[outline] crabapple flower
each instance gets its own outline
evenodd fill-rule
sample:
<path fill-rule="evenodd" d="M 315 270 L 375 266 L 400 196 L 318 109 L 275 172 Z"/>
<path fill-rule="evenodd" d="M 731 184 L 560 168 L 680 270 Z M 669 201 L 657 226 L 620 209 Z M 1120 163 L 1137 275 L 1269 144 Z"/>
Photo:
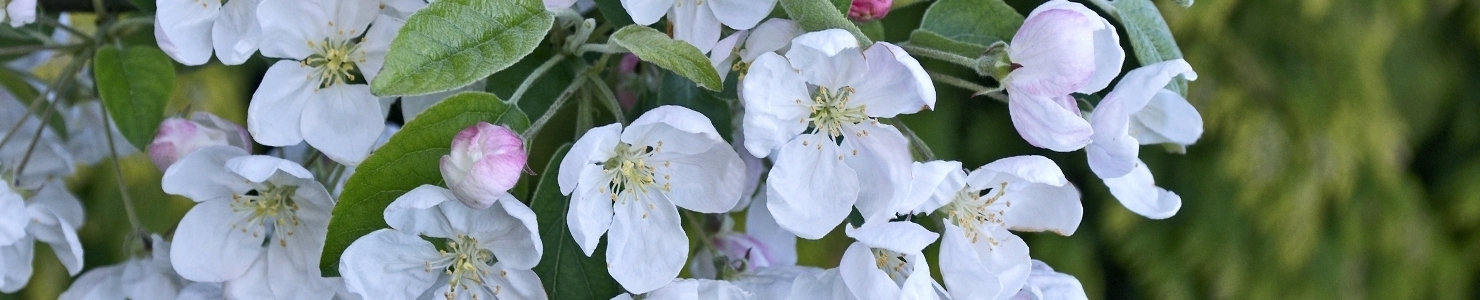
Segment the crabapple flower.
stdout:
<path fill-rule="evenodd" d="M 1066 152 L 1080 149 L 1090 142 L 1091 125 L 1081 117 L 1078 105 L 1071 93 L 1093 93 L 1104 89 L 1119 72 L 1125 55 L 1119 44 L 1118 34 L 1110 23 L 1082 5 L 1064 0 L 1052 0 L 1037 7 L 1029 14 L 1007 48 L 1007 53 L 1010 63 L 1005 76 L 998 76 L 1008 92 L 1009 112 L 1014 125 L 1022 137 L 1032 145 L 1059 152 Z"/>
<path fill-rule="evenodd" d="M 310 172 L 296 163 L 271 156 L 251 155 L 239 148 L 228 146 L 211 146 L 196 150 L 168 168 L 163 175 L 162 187 L 165 192 L 190 198 L 198 203 L 181 219 L 170 250 L 170 259 L 177 273 L 187 279 L 200 282 L 224 282 L 227 298 L 326 298 L 333 292 L 331 281 L 321 277 L 318 266 L 333 200 L 323 186 L 314 180 Z"/>
<path fill-rule="evenodd" d="M 914 211 L 943 215 L 945 222 L 939 259 L 942 276 L 953 299 L 1000 299 L 1014 294 L 1028 278 L 1030 267 L 1029 249 L 1022 239 L 1008 231 L 1048 231 L 1070 236 L 1077 228 L 1083 214 L 1077 190 L 1068 182 L 1059 168 L 1049 159 L 1039 156 L 1017 156 L 994 161 L 968 174 L 960 169 L 959 163 L 938 161 L 915 165 L 916 178 L 931 178 L 933 182 L 917 181 L 910 202 L 924 203 Z"/>
<path fill-rule="evenodd" d="M 152 251 L 149 256 L 130 259 L 120 264 L 101 267 L 91 270 L 79 277 L 58 298 L 64 300 L 99 299 L 176 299 L 179 293 L 185 286 L 187 282 L 174 273 L 169 260 L 169 243 L 158 235 L 152 235 L 148 246 Z"/>
<path fill-rule="evenodd" d="M 646 293 L 669 283 L 683 270 L 689 249 L 688 239 L 681 227 L 677 206 L 704 213 L 727 213 L 742 196 L 744 165 L 733 149 L 720 136 L 707 117 L 690 109 L 677 106 L 663 106 L 648 111 L 625 128 L 619 123 L 591 129 L 578 140 L 561 162 L 558 180 L 562 193 L 573 196 L 567 222 L 577 243 L 588 256 L 592 254 L 603 234 L 607 234 L 608 272 L 630 293 Z"/>
<path fill-rule="evenodd" d="M 1010 298 L 1014 300 L 1048 300 L 1053 299 L 1057 300 L 1068 299 L 1088 299 L 1081 283 L 1071 275 L 1056 272 L 1047 264 L 1037 260 L 1033 260 L 1031 270 L 1027 281 L 1023 288 Z"/>
<path fill-rule="evenodd" d="M 112 150 L 117 150 L 117 156 L 121 157 L 130 155 L 139 151 L 118 131 L 118 127 L 110 124 L 103 117 L 101 100 L 88 100 L 77 104 L 65 110 L 67 133 L 68 138 L 66 144 L 68 150 L 78 162 L 87 165 L 96 164 L 106 157 L 113 156 Z M 112 149 L 109 145 L 109 138 L 108 134 L 112 134 Z"/>
<path fill-rule="evenodd" d="M 859 22 L 867 22 L 881 19 L 885 17 L 890 10 L 893 4 L 893 0 L 858 0 L 852 2 L 848 13 L 848 17 L 853 20 Z"/>
<path fill-rule="evenodd" d="M 60 179 L 52 179 L 35 187 L 11 186 L 8 179 L 0 187 L 0 208 L 0 236 L 0 257 L 0 292 L 13 293 L 26 286 L 31 277 L 35 241 L 47 243 L 70 275 L 75 275 L 82 270 L 83 251 L 76 230 L 84 224 L 84 213 L 81 204 L 67 189 Z"/>
<path fill-rule="evenodd" d="M 349 291 L 367 299 L 429 299 L 444 296 L 449 299 L 545 299 L 546 295 L 539 277 L 531 269 L 539 262 L 543 250 L 534 212 L 517 199 L 507 194 L 488 209 L 474 210 L 458 202 L 452 191 L 432 185 L 423 185 L 399 197 L 386 208 L 383 216 L 391 228 L 378 230 L 356 240 L 345 251 L 339 267 Z M 446 247 L 441 251 L 422 237 L 440 238 L 446 240 Z"/>
<path fill-rule="evenodd" d="M 649 300 L 697 300 L 701 299 L 728 300 L 756 299 L 748 292 L 726 281 L 703 279 L 675 279 L 670 283 L 655 290 L 645 293 L 642 299 Z M 632 295 L 625 293 L 611 299 L 616 300 L 630 300 L 634 299 Z"/>
<path fill-rule="evenodd" d="M 11 27 L 18 27 L 35 22 L 36 16 L 36 0 L 8 0 L 3 11 L 0 11 L 0 21 L 8 21 Z"/>
<path fill-rule="evenodd" d="M 262 52 L 264 56 L 286 59 L 273 64 L 267 71 L 248 108 L 248 128 L 256 142 L 270 146 L 289 146 L 304 141 L 338 163 L 355 166 L 366 157 L 383 128 L 384 117 L 378 98 L 371 93 L 368 84 L 359 83 L 372 81 L 380 69 L 390 42 L 404 21 L 378 13 L 378 2 L 346 0 L 265 0 L 258 11 L 263 27 Z"/>
<path fill-rule="evenodd" d="M 940 236 L 913 222 L 869 222 L 858 228 L 848 227 L 845 233 L 856 240 L 844 253 L 838 267 L 839 275 L 853 297 L 857 299 L 938 299 L 937 285 L 931 277 L 928 264 L 923 253 L 924 248 L 935 241 Z"/>
<path fill-rule="evenodd" d="M 251 150 L 252 144 L 247 132 L 243 127 L 206 112 L 197 112 L 190 115 L 189 119 L 178 117 L 171 117 L 162 122 L 154 139 L 148 147 L 147 151 L 154 164 L 161 170 L 165 170 L 176 161 L 194 151 L 204 147 L 221 145 L 235 147 L 247 151 Z"/>
<path fill-rule="evenodd" d="M 474 209 L 483 209 L 489 207 L 496 201 L 507 196 L 507 191 L 516 184 L 525 166 L 527 158 L 523 142 L 517 133 L 505 126 L 497 126 L 484 122 L 480 122 L 459 132 L 452 141 L 451 153 L 442 157 L 440 165 L 441 172 L 448 186 L 461 202 Z"/>
<path fill-rule="evenodd" d="M 710 61 L 719 73 L 721 80 L 725 78 L 732 69 L 743 71 L 758 57 L 764 53 L 775 52 L 784 56 L 790 46 L 792 39 L 806 33 L 794 20 L 774 18 L 765 21 L 754 27 L 754 29 L 738 31 L 719 41 L 710 53 Z"/>
<path fill-rule="evenodd" d="M 1164 142 L 1186 145 L 1194 142 L 1201 135 L 1201 118 L 1186 100 L 1163 88 L 1178 74 L 1193 81 L 1197 76 L 1188 63 L 1180 59 L 1151 64 L 1128 72 L 1092 113 L 1091 122 L 1094 129 L 1093 142 L 1085 148 L 1090 169 L 1106 182 L 1114 196 L 1129 210 L 1152 219 L 1162 219 L 1174 216 L 1181 206 L 1180 196 L 1156 186 L 1149 170 L 1138 157 L 1140 145 Z"/>
<path fill-rule="evenodd" d="M 770 157 L 775 162 L 767 178 L 768 207 L 780 225 L 802 238 L 818 239 L 842 222 L 855 205 L 865 217 L 882 214 L 889 200 L 907 191 L 911 157 L 906 139 L 895 127 L 878 122 L 877 118 L 888 118 L 933 107 L 935 99 L 932 83 L 917 61 L 895 45 L 879 41 L 864 49 L 848 31 L 833 29 L 804 34 L 795 38 L 785 57 L 771 52 L 762 54 L 752 64 L 740 88 L 746 110 L 742 121 L 746 150 L 758 157 Z"/>
<path fill-rule="evenodd" d="M 162 50 L 177 61 L 187 65 L 200 65 L 208 62 L 213 50 L 222 63 L 229 65 L 242 64 L 258 50 L 258 45 L 263 33 L 258 17 L 258 8 L 261 0 L 243 0 L 221 1 L 199 0 L 155 0 L 158 9 L 155 34 Z"/>
<path fill-rule="evenodd" d="M 691 275 L 697 278 L 728 278 L 722 275 L 735 274 L 745 274 L 751 271 L 773 267 L 792 266 L 796 264 L 797 257 L 796 248 L 796 236 L 780 228 L 766 209 L 765 197 L 763 193 L 757 193 L 746 212 L 746 232 L 735 232 L 733 219 L 726 218 L 719 231 L 711 237 L 710 243 L 714 248 L 697 251 L 690 267 Z M 725 273 L 721 275 L 720 268 L 725 268 Z"/>
<path fill-rule="evenodd" d="M 776 0 L 621 0 L 622 7 L 627 11 L 635 23 L 643 25 L 650 25 L 666 14 L 675 39 L 684 41 L 698 48 L 701 53 L 707 53 L 712 49 L 720 38 L 721 24 L 737 30 L 747 30 L 755 26 L 770 13 L 776 4 Z"/>

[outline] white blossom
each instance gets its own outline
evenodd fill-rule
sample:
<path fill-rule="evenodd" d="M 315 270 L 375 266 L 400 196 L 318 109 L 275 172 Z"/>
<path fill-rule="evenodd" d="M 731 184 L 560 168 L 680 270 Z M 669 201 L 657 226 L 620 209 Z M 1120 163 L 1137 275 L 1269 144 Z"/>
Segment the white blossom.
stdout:
<path fill-rule="evenodd" d="M 35 22 L 36 16 L 36 0 L 9 0 L 5 6 L 3 11 L 0 11 L 0 21 L 7 21 L 11 27 L 18 27 Z"/>
<path fill-rule="evenodd" d="M 621 0 L 621 4 L 636 24 L 650 25 L 666 14 L 675 39 L 685 41 L 698 48 L 701 53 L 710 51 L 720 38 L 721 24 L 737 30 L 751 29 L 770 13 L 776 4 L 776 0 Z"/>
<path fill-rule="evenodd" d="M 259 25 L 258 11 L 261 0 L 240 0 L 224 1 L 202 0 L 156 0 L 157 8 L 155 34 L 161 50 L 182 64 L 191 65 L 200 65 L 208 62 L 213 50 L 222 63 L 229 65 L 242 64 L 258 50 L 258 44 L 263 34 L 262 26 Z"/>
<path fill-rule="evenodd" d="M 893 44 L 877 42 L 864 50 L 848 31 L 834 29 L 804 34 L 795 38 L 785 56 L 772 53 L 761 54 L 750 67 L 740 91 L 746 108 L 743 123 L 747 151 L 758 157 L 769 157 L 775 162 L 767 179 L 768 207 L 782 227 L 803 238 L 818 239 L 842 222 L 855 205 L 866 218 L 882 213 L 889 200 L 906 192 L 911 158 L 907 140 L 894 126 L 880 123 L 876 118 L 889 118 L 934 107 L 935 95 L 931 82 L 917 61 Z"/>
<path fill-rule="evenodd" d="M 1055 271 L 1045 263 L 1037 260 L 1032 260 L 1032 267 L 1025 286 L 1010 298 L 1014 300 L 1071 300 L 1088 299 L 1081 283 L 1073 276 Z"/>
<path fill-rule="evenodd" d="M 11 186 L 9 182 L 4 183 L 4 190 L 0 190 L 0 213 L 5 219 L 0 221 L 0 231 L 9 242 L 0 239 L 0 274 L 0 292 L 13 293 L 26 286 L 31 277 L 35 242 L 47 243 L 70 275 L 76 275 L 82 269 L 83 251 L 75 231 L 85 222 L 82 205 L 68 190 L 62 180 L 54 179 L 33 187 Z M 16 202 L 17 198 L 24 198 L 21 203 Z M 24 233 L 15 238 L 20 231 Z"/>
<path fill-rule="evenodd" d="M 1007 52 L 1011 62 L 1010 72 L 1001 80 L 1007 91 L 1010 115 L 1014 125 L 1024 139 L 1035 146 L 1061 152 L 1077 150 L 1089 143 L 1092 128 L 1080 115 L 1080 108 L 1071 93 L 1093 93 L 1104 89 L 1119 72 L 1124 57 L 1115 28 L 1110 23 L 1081 4 L 1062 0 L 1051 0 L 1034 9 L 1014 36 Z"/>
<path fill-rule="evenodd" d="M 644 294 L 642 299 L 647 300 L 738 300 L 756 299 L 748 292 L 726 281 L 720 280 L 698 279 L 676 279 L 668 284 Z M 625 293 L 611 299 L 615 300 L 630 300 L 634 298 L 630 295 Z"/>
<path fill-rule="evenodd" d="M 169 243 L 157 235 L 152 235 L 146 247 L 152 251 L 147 256 L 132 258 L 122 263 L 93 269 L 79 277 L 60 295 L 59 299 L 66 300 L 143 299 L 175 299 L 188 282 L 176 275 L 169 261 Z"/>
<path fill-rule="evenodd" d="M 181 158 L 196 150 L 204 147 L 221 145 L 237 147 L 247 151 L 251 151 L 252 143 L 246 130 L 238 125 L 206 112 L 197 112 L 190 115 L 189 119 L 178 117 L 168 118 L 162 122 L 153 140 L 147 150 L 152 161 L 159 169 L 164 170 Z"/>
<path fill-rule="evenodd" d="M 1129 210 L 1152 219 L 1163 219 L 1173 216 L 1181 207 L 1181 198 L 1176 194 L 1156 186 L 1152 174 L 1138 156 L 1140 145 L 1167 142 L 1184 146 L 1195 142 L 1201 133 L 1201 118 L 1188 102 L 1179 95 L 1164 89 L 1178 74 L 1193 81 L 1197 76 L 1188 63 L 1180 58 L 1144 66 L 1128 72 L 1095 109 L 1091 119 L 1094 130 L 1091 144 L 1085 149 L 1090 169 L 1107 184 L 1112 194 Z"/>
<path fill-rule="evenodd" d="M 323 186 L 314 180 L 310 172 L 296 163 L 270 156 L 249 156 L 243 149 L 227 146 L 211 146 L 193 152 L 166 170 L 161 184 L 165 192 L 190 198 L 198 203 L 182 219 L 174 236 L 170 251 L 175 271 L 186 279 L 202 282 L 223 282 L 226 296 L 236 298 L 327 298 L 333 291 L 330 280 L 321 277 L 318 266 L 333 200 Z"/>
<path fill-rule="evenodd" d="M 729 212 L 742 195 L 744 164 L 732 148 L 722 139 L 707 117 L 690 109 L 676 106 L 662 106 L 647 112 L 624 129 L 620 123 L 591 129 L 579 139 L 561 162 L 558 180 L 562 193 L 572 196 L 567 222 L 577 243 L 588 256 L 592 254 L 603 234 L 607 234 L 608 272 L 630 293 L 646 293 L 667 284 L 681 272 L 688 253 L 688 239 L 681 227 L 677 206 L 707 214 Z"/>
<path fill-rule="evenodd" d="M 884 222 L 866 223 L 860 228 L 847 227 L 846 234 L 856 240 L 844 253 L 838 268 L 839 275 L 854 299 L 939 299 L 938 285 L 930 276 L 929 265 L 923 253 L 924 248 L 935 241 L 940 236 L 912 222 Z"/>

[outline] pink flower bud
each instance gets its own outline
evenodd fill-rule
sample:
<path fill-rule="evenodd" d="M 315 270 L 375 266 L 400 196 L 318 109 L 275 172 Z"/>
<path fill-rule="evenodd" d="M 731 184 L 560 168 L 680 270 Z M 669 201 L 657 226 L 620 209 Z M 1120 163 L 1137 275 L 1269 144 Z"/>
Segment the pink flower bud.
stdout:
<path fill-rule="evenodd" d="M 851 5 L 848 15 L 853 21 L 864 22 L 872 21 L 884 18 L 890 10 L 892 5 L 893 0 L 854 0 Z"/>
<path fill-rule="evenodd" d="M 448 186 L 462 203 L 474 209 L 487 208 L 506 195 L 508 190 L 514 186 L 526 164 L 527 158 L 523 142 L 517 133 L 504 126 L 496 126 L 483 121 L 458 133 L 453 139 L 451 153 L 443 157 L 440 164 L 442 174 Z"/>
<path fill-rule="evenodd" d="M 198 149 L 210 146 L 225 145 L 241 148 L 250 152 L 252 143 L 247 131 L 241 126 L 206 112 L 199 112 L 192 114 L 189 120 L 178 117 L 169 118 L 162 122 L 156 136 L 147 150 L 151 159 L 160 170 L 164 170 L 179 159 Z"/>
<path fill-rule="evenodd" d="M 638 67 L 641 60 L 635 55 L 629 53 L 624 55 L 619 63 L 618 74 L 625 81 L 634 81 L 639 80 L 637 72 Z M 623 84 L 616 87 L 616 95 L 623 110 L 630 111 L 636 102 L 639 93 L 632 88 L 633 84 Z"/>
<path fill-rule="evenodd" d="M 714 246 L 719 254 L 729 258 L 733 268 L 740 271 L 772 266 L 775 259 L 772 256 L 772 252 L 764 242 L 748 234 L 731 232 L 717 234 L 713 239 Z M 734 265 L 743 262 L 743 265 Z"/>

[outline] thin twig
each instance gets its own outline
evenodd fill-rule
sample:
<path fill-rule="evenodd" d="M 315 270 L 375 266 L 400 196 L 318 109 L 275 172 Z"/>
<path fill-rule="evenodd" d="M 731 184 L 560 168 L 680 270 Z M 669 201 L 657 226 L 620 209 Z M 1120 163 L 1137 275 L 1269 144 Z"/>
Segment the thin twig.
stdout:
<path fill-rule="evenodd" d="M 973 96 L 985 95 L 990 93 L 1002 91 L 1003 87 L 991 88 L 977 84 L 968 80 L 952 76 L 934 72 L 928 72 L 932 81 L 946 84 L 971 91 L 973 92 Z"/>
<path fill-rule="evenodd" d="M 625 124 L 627 123 L 617 98 L 608 86 L 598 78 L 596 74 L 592 73 L 587 75 L 591 78 L 588 84 L 594 86 L 597 93 L 602 99 L 603 106 L 607 108 L 619 122 Z"/>
<path fill-rule="evenodd" d="M 926 47 L 918 46 L 908 43 L 902 43 L 897 45 L 911 55 L 927 57 L 952 63 L 976 70 L 978 62 L 976 58 L 972 58 L 941 50 Z"/>
<path fill-rule="evenodd" d="M 578 76 L 557 98 L 545 112 L 544 114 L 528 127 L 525 131 L 525 146 L 531 146 L 535 143 L 531 142 L 542 130 L 545 125 L 569 99 L 573 97 L 576 92 L 588 78 L 584 76 Z"/>
<path fill-rule="evenodd" d="M 109 112 L 104 108 L 102 112 L 108 146 L 112 156 L 112 161 L 115 175 L 128 220 L 136 233 L 147 235 L 147 231 L 143 226 L 138 216 L 129 192 L 126 186 L 126 182 L 122 174 L 120 160 L 113 135 L 113 124 Z"/>
<path fill-rule="evenodd" d="M 533 84 L 538 79 L 550 69 L 564 59 L 566 55 L 557 53 L 530 73 L 518 87 L 507 102 L 511 106 L 516 105 L 520 101 L 522 97 Z"/>
<path fill-rule="evenodd" d="M 579 47 L 578 49 L 580 53 L 593 52 L 615 54 L 630 53 L 630 51 L 620 46 L 615 45 L 611 44 L 586 44 Z"/>

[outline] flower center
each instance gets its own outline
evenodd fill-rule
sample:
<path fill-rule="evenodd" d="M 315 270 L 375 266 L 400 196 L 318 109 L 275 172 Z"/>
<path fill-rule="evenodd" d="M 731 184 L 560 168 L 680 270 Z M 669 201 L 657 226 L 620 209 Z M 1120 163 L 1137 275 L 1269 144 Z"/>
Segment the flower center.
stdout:
<path fill-rule="evenodd" d="M 1006 226 L 1002 216 L 1004 211 L 1011 204 L 1004 200 L 999 203 L 1007 185 L 1004 181 L 989 198 L 980 190 L 975 190 L 968 187 L 959 191 L 953 201 L 939 210 L 946 213 L 947 218 L 963 230 L 966 236 L 974 243 L 984 236 L 993 247 L 999 243 L 991 234 L 982 234 L 988 224 L 1001 227 Z"/>
<path fill-rule="evenodd" d="M 244 233 L 250 233 L 254 238 L 261 237 L 262 232 L 256 230 L 261 229 L 269 229 L 273 231 L 272 237 L 279 239 L 279 246 L 287 247 L 286 238 L 293 235 L 300 222 L 295 213 L 299 208 L 293 197 L 298 186 L 277 186 L 271 183 L 264 183 L 261 188 L 251 191 L 243 195 L 233 194 L 231 208 L 238 213 L 247 212 L 250 216 L 245 220 L 249 226 L 239 226 L 240 224 L 233 224 L 233 228 L 239 228 Z"/>
<path fill-rule="evenodd" d="M 913 270 L 913 268 L 907 264 L 906 255 L 901 253 L 885 249 L 876 248 L 871 250 L 876 259 L 876 266 L 883 271 L 893 280 L 898 284 L 902 284 Z"/>
<path fill-rule="evenodd" d="M 813 102 L 810 106 L 811 114 L 807 120 L 818 133 L 825 133 L 834 139 L 842 136 L 844 126 L 855 124 L 871 120 L 865 113 L 865 105 L 849 106 L 851 95 L 855 92 L 854 88 L 846 86 L 830 92 L 827 88 L 819 86 L 813 96 Z"/>
<path fill-rule="evenodd" d="M 450 276 L 448 290 L 444 295 L 449 299 L 455 299 L 458 291 L 466 291 L 471 288 L 477 288 L 485 284 L 483 277 L 488 275 L 495 260 L 492 252 L 479 246 L 477 239 L 466 235 L 460 235 L 448 240 L 446 250 L 439 251 L 440 258 L 426 263 L 426 271 L 429 272 L 435 268 L 444 269 L 446 275 Z M 501 291 L 501 286 L 495 286 L 492 292 L 496 295 Z M 501 272 L 499 276 L 507 276 L 506 272 Z M 477 298 L 478 293 L 473 293 L 473 299 Z"/>
<path fill-rule="evenodd" d="M 624 203 L 628 198 L 647 193 L 651 189 L 670 190 L 669 175 L 663 175 L 665 182 L 659 187 L 656 181 L 656 166 L 648 164 L 648 160 L 656 153 L 661 152 L 663 144 L 660 140 L 656 146 L 643 146 L 639 147 L 626 143 L 619 143 L 614 152 L 617 154 L 602 164 L 605 172 L 613 176 L 607 187 L 614 202 Z M 665 167 L 670 163 L 662 162 Z"/>
<path fill-rule="evenodd" d="M 302 65 L 314 68 L 314 74 L 320 81 L 318 89 L 326 88 L 334 85 L 351 83 L 357 80 L 362 73 L 357 66 L 366 61 L 366 56 L 364 51 L 360 49 L 360 43 L 347 39 L 332 40 L 326 37 L 322 42 L 318 43 L 311 41 L 307 42 L 314 52 L 308 57 L 301 61 Z"/>

